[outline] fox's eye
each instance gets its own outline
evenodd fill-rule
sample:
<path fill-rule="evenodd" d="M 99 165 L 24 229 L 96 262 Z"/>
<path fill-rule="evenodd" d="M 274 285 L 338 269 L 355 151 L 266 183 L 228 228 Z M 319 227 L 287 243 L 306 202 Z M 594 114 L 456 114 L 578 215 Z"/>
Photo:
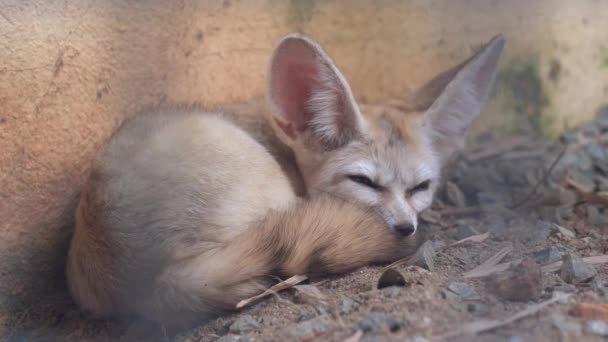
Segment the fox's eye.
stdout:
<path fill-rule="evenodd" d="M 430 185 L 430 180 L 426 180 L 426 181 L 420 183 L 414 187 L 406 191 L 409 196 L 419 192 L 428 190 Z"/>
<path fill-rule="evenodd" d="M 367 177 L 363 175 L 348 175 L 348 178 L 352 181 L 371 188 L 377 190 L 379 190 L 383 188 L 379 185 L 375 183 L 370 179 Z"/>

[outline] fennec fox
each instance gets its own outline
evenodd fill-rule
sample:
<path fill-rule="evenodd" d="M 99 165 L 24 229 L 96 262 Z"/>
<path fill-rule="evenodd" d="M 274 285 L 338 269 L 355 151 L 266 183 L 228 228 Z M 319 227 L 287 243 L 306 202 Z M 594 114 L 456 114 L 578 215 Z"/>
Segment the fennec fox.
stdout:
<path fill-rule="evenodd" d="M 70 248 L 67 269 L 70 290 L 81 307 L 99 315 L 134 314 L 172 326 L 184 326 L 216 315 L 235 306 L 239 300 L 258 293 L 273 276 L 338 273 L 375 262 L 387 262 L 412 252 L 412 238 L 417 226 L 417 213 L 429 207 L 439 180 L 441 163 L 461 144 L 467 128 L 479 114 L 493 82 L 505 40 L 498 35 L 465 62 L 437 76 L 423 87 L 411 101 L 392 106 L 359 108 L 344 77 L 319 45 L 302 35 L 292 34 L 280 40 L 271 59 L 267 95 L 271 113 L 259 123 L 222 113 L 212 113 L 191 109 L 156 110 L 136 115 L 121 126 L 98 155 L 77 209 L 75 231 Z"/>

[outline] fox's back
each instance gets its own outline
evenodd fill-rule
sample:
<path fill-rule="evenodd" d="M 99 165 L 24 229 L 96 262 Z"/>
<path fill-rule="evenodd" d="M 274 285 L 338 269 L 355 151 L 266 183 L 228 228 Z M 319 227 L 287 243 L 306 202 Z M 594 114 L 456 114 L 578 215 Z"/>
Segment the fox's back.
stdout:
<path fill-rule="evenodd" d="M 99 271 L 123 274 L 122 282 L 136 286 L 147 274 L 151 280 L 165 261 L 181 259 L 200 252 L 202 248 L 210 250 L 220 247 L 270 210 L 286 208 L 295 197 L 287 176 L 266 149 L 243 130 L 215 114 L 191 111 L 169 110 L 141 114 L 125 122 L 109 140 L 95 161 L 88 184 L 83 192 L 76 217 L 76 231 L 73 239 L 80 241 L 71 253 L 80 254 L 71 260 L 86 260 L 88 268 L 95 264 L 94 256 L 101 252 L 114 260 L 98 264 Z M 74 277 L 74 293 L 78 294 L 79 281 L 86 281 L 84 277 Z M 108 288 L 110 284 L 92 282 L 81 286 L 97 286 L 101 289 Z M 78 274 L 79 265 L 71 264 L 72 270 Z M 129 274 L 136 274 L 139 279 L 129 279 Z"/>

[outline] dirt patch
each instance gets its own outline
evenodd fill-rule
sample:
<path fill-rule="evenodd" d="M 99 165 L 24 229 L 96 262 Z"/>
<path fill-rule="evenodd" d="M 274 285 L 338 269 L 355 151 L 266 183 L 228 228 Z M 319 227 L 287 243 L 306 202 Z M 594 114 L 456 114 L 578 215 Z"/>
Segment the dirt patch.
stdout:
<path fill-rule="evenodd" d="M 422 233 L 428 238 L 433 271 L 406 263 L 392 269 L 399 273 L 384 277 L 380 290 L 377 283 L 383 274 L 382 266 L 366 267 L 342 276 L 309 280 L 306 290 L 290 289 L 230 315 L 224 316 L 170 338 L 160 327 L 134 319 L 128 321 L 96 320 L 79 312 L 65 294 L 50 297 L 38 306 L 16 316 L 6 328 L 9 340 L 104 340 L 247 341 L 431 341 L 442 335 L 453 333 L 468 323 L 508 317 L 558 294 L 570 294 L 569 298 L 555 302 L 547 308 L 500 327 L 489 329 L 476 335 L 475 340 L 490 341 L 604 340 L 608 323 L 602 315 L 608 302 L 608 264 L 589 265 L 594 259 L 589 257 L 608 254 L 608 195 L 608 112 L 600 112 L 593 123 L 581 126 L 564 134 L 558 143 L 549 144 L 532 136 L 521 136 L 498 140 L 487 137 L 478 141 L 460 155 L 448 169 L 445 186 L 439 192 L 433 208 L 424 214 Z M 482 241 L 451 245 L 454 241 L 489 232 L 489 237 Z M 481 264 L 490 273 L 483 276 L 474 275 Z M 473 337 L 464 335 L 449 340 L 468 341 Z"/>

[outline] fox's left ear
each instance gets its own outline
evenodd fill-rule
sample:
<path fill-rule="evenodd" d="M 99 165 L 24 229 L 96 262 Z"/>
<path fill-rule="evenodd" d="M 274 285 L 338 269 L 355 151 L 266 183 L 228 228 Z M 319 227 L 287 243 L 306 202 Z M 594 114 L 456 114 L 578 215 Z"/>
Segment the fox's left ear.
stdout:
<path fill-rule="evenodd" d="M 474 55 L 461 64 L 438 75 L 419 90 L 415 95 L 418 108 L 425 110 L 424 126 L 432 136 L 432 141 L 435 149 L 443 159 L 447 158 L 463 144 L 467 129 L 479 115 L 490 92 L 495 79 L 499 62 L 505 42 L 503 35 L 497 35 L 484 46 Z"/>
<path fill-rule="evenodd" d="M 290 34 L 282 39 L 276 47 L 270 63 L 268 78 L 267 98 L 272 108 L 272 120 L 279 135 L 288 145 L 298 143 L 327 150 L 340 147 L 359 135 L 363 126 L 363 120 L 348 84 L 341 73 L 321 47 L 311 39 L 299 34 Z"/>

